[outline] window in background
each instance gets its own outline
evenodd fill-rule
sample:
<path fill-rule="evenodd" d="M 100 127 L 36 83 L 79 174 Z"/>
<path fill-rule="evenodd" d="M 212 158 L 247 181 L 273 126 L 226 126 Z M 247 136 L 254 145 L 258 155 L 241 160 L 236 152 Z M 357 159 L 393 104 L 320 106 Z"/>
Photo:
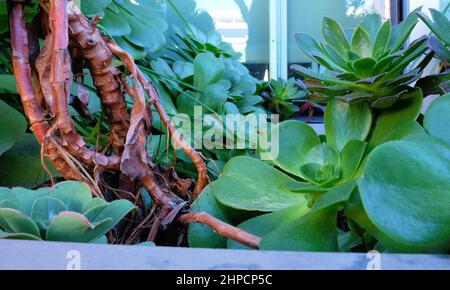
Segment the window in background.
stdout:
<path fill-rule="evenodd" d="M 407 6 L 406 8 L 408 13 L 414 10 L 419 7 L 423 7 L 422 10 L 424 12 L 428 15 L 430 15 L 429 9 L 432 8 L 442 11 L 446 11 L 446 15 L 450 18 L 450 0 L 405 0 Z M 415 29 L 412 34 L 411 39 L 416 39 L 420 37 L 429 33 L 430 32 L 428 28 L 425 24 L 420 22 Z"/>
<path fill-rule="evenodd" d="M 223 37 L 224 41 L 229 42 L 237 52 L 242 53 L 242 60 L 249 69 L 253 76 L 259 79 L 267 78 L 269 67 L 269 57 L 270 51 L 269 44 L 269 0 L 198 0 L 194 1 L 190 0 L 175 1 L 182 2 L 187 9 L 192 6 L 192 1 L 197 7 L 197 13 L 207 13 L 218 31 Z M 196 28 L 203 30 L 201 26 Z M 186 2 L 191 2 L 191 4 L 186 4 Z M 183 14 L 184 9 L 180 9 Z"/>
<path fill-rule="evenodd" d="M 385 20 L 390 19 L 391 11 L 391 0 L 317 0 L 313 2 L 308 0 L 288 0 L 288 59 L 289 65 L 294 64 L 300 64 L 308 67 L 311 63 L 310 59 L 298 48 L 294 38 L 295 33 L 300 32 L 310 33 L 316 39 L 322 39 L 322 35 L 321 30 L 324 17 L 330 17 L 335 19 L 342 25 L 344 29 L 350 29 L 356 27 L 360 22 L 363 16 L 370 13 L 380 13 Z M 289 72 L 289 77 L 293 74 Z"/>

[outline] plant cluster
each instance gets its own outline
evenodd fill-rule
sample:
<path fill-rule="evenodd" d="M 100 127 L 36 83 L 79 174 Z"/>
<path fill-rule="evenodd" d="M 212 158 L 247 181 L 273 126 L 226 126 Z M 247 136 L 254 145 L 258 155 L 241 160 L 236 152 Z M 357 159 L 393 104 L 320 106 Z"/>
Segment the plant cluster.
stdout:
<path fill-rule="evenodd" d="M 328 69 L 328 74 L 319 74 L 299 66 L 292 66 L 293 71 L 304 77 L 306 81 L 304 88 L 320 100 L 331 98 L 340 99 L 349 102 L 359 102 L 368 101 L 373 108 L 380 109 L 389 108 L 399 100 L 411 97 L 411 84 L 419 79 L 425 68 L 432 58 L 432 55 L 427 55 L 423 60 L 418 61 L 428 49 L 426 36 L 413 41 L 406 49 L 404 46 L 414 28 L 418 22 L 418 16 L 413 12 L 399 25 L 391 27 L 391 20 L 382 23 L 380 14 L 373 14 L 366 16 L 361 24 L 352 33 L 351 39 L 345 33 L 341 26 L 334 20 L 330 18 L 324 18 L 323 35 L 325 42 L 319 43 L 308 34 L 300 33 L 295 36 L 300 47 L 308 56 L 321 65 Z"/>
<path fill-rule="evenodd" d="M 323 251 L 343 252 L 377 250 L 384 252 L 445 253 L 450 250 L 450 136 L 446 127 L 450 120 L 449 72 L 444 67 L 438 74 L 421 77 L 433 57 L 449 61 L 448 18 L 432 9 L 432 20 L 417 9 L 403 23 L 392 27 L 390 20 L 383 23 L 379 14 L 367 15 L 359 26 L 349 34 L 334 20 L 325 17 L 322 44 L 303 32 L 296 35 L 299 46 L 326 71 L 320 74 L 299 66 L 292 67 L 303 79 L 258 82 L 240 61 L 240 55 L 215 32 L 204 33 L 186 21 L 170 0 L 171 13 L 177 14 L 187 30 L 167 27 L 164 4 L 141 0 L 139 8 L 128 0 L 82 1 L 80 9 L 73 0 L 41 1 L 32 9 L 32 1 L 12 2 L 9 8 L 11 40 L 1 40 L 12 49 L 0 49 L 0 78 L 10 81 L 0 84 L 0 185 L 34 187 L 56 177 L 73 180 L 34 190 L 22 188 L 0 188 L 0 238 L 97 243 L 104 242 L 131 244 L 148 241 L 172 245 L 188 244 L 193 247 L 234 248 L 256 248 L 264 250 Z M 279 113 L 284 121 L 264 132 L 247 132 L 279 140 L 279 151 L 260 147 L 256 150 L 197 150 L 183 138 L 184 132 L 172 123 L 171 117 L 181 113 L 195 122 L 194 106 L 220 121 L 226 114 Z M 300 111 L 307 94 L 314 103 L 326 102 L 325 135 L 320 136 L 307 124 L 289 119 Z M 431 28 L 432 34 L 405 45 L 420 18 Z M 430 94 L 440 95 L 423 114 L 423 98 Z M 177 242 L 165 240 L 160 231 L 176 236 Z M 41 168 L 48 174 L 36 180 L 37 168 Z M 270 160 L 262 160 L 259 155 L 269 156 L 278 151 Z M 13 70 L 18 90 L 11 83 Z M 185 238 L 183 224 L 190 224 Z M 32 159 L 22 153 L 33 150 Z M 11 63 L 4 57 L 14 55 Z M 87 19 L 81 10 L 94 18 Z M 131 55 L 139 59 L 137 65 Z"/>
<path fill-rule="evenodd" d="M 91 243 L 106 243 L 107 239 L 105 235 L 125 216 L 136 207 L 127 200 L 117 200 L 110 203 L 101 198 L 92 198 L 92 193 L 88 186 L 82 183 L 69 181 L 60 183 L 51 188 L 43 188 L 36 190 L 31 190 L 23 188 L 0 188 L 0 239 L 19 239 Z"/>

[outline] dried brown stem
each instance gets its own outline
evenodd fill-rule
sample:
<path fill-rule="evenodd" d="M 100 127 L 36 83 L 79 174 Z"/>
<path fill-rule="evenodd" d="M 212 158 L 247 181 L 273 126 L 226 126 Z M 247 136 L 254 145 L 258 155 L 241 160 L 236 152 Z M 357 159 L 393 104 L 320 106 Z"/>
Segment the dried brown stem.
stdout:
<path fill-rule="evenodd" d="M 107 45 L 99 30 L 79 11 L 78 7 L 69 1 L 69 30 L 70 36 L 77 44 L 81 50 L 88 65 L 103 105 L 107 117 L 109 121 L 112 135 L 113 146 L 119 154 L 122 152 L 127 134 L 129 123 L 129 117 L 125 100 L 121 88 L 119 80 L 119 72 L 114 65 L 113 55 Z"/>
<path fill-rule="evenodd" d="M 238 242 L 245 245 L 253 248 L 258 249 L 261 241 L 261 238 L 253 235 L 241 229 L 235 227 L 223 222 L 204 212 L 196 213 L 186 214 L 180 217 L 180 222 L 184 224 L 191 223 L 199 223 L 207 225 L 220 235 Z"/>
<path fill-rule="evenodd" d="M 167 128 L 169 133 L 172 137 L 174 141 L 176 146 L 182 149 L 191 159 L 197 168 L 198 176 L 197 182 L 193 192 L 193 199 L 196 199 L 199 195 L 209 183 L 209 178 L 207 172 L 207 168 L 205 163 L 201 154 L 194 149 L 179 133 L 171 121 L 160 100 L 159 96 L 154 87 L 146 78 L 142 72 L 137 68 L 138 78 L 140 82 L 149 95 L 162 121 Z"/>
<path fill-rule="evenodd" d="M 37 101 L 35 93 L 35 89 L 31 77 L 31 67 L 29 61 L 28 39 L 24 15 L 24 4 L 11 2 L 9 6 L 9 15 L 11 36 L 12 52 L 12 61 L 18 89 L 24 109 L 26 115 L 30 123 L 31 129 L 40 145 L 44 143 L 49 126 L 48 122 L 44 118 L 42 110 Z M 60 157 L 55 147 L 49 146 L 46 150 L 46 154 L 56 169 L 67 179 L 82 180 L 82 176 L 75 171 Z"/>

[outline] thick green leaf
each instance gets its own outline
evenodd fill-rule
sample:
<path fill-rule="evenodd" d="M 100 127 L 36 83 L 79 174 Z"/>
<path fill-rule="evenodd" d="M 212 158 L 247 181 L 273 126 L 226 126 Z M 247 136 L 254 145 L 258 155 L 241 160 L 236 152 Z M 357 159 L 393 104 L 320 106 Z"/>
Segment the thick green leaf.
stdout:
<path fill-rule="evenodd" d="M 14 109 L 1 100 L 0 101 L 0 155 L 1 155 L 8 150 L 22 137 L 25 132 L 27 128 L 27 123 L 25 117 Z"/>
<path fill-rule="evenodd" d="M 66 207 L 68 211 L 72 211 L 74 212 L 81 213 L 83 208 L 92 198 L 92 194 L 90 188 L 84 183 L 72 181 L 67 181 L 56 184 L 51 190 L 50 195 L 51 196 L 61 201 Z"/>
<path fill-rule="evenodd" d="M 323 144 L 318 145 L 312 149 L 308 153 L 305 159 L 305 163 L 300 169 L 303 177 L 307 180 L 315 184 L 320 184 L 327 183 L 335 181 L 340 178 L 340 172 L 339 168 L 341 163 L 339 153 L 332 147 L 325 143 L 321 143 Z"/>
<path fill-rule="evenodd" d="M 212 189 L 215 196 L 219 202 L 232 208 L 250 211 L 272 212 L 284 209 L 302 202 L 306 202 L 305 196 L 301 194 L 295 194 L 288 189 L 287 182 L 296 182 L 292 178 L 286 175 L 267 164 L 254 158 L 246 157 L 236 157 L 226 164 L 220 178 L 212 184 Z"/>
<path fill-rule="evenodd" d="M 373 42 L 374 42 L 377 37 L 377 33 L 378 33 L 381 26 L 382 26 L 382 22 L 381 15 L 377 13 L 372 13 L 365 16 L 361 25 L 367 32 L 370 36 Z"/>
<path fill-rule="evenodd" d="M 94 15 L 103 12 L 103 11 L 106 7 L 112 3 L 112 0 L 82 0 L 81 3 L 81 7 L 80 7 L 83 13 L 90 16 L 90 15 Z"/>
<path fill-rule="evenodd" d="M 320 211 L 324 209 L 328 208 L 332 206 L 338 205 L 348 200 L 353 192 L 357 186 L 357 184 L 354 180 L 343 184 L 338 185 L 328 192 L 322 195 L 315 203 L 311 210 L 313 212 Z"/>
<path fill-rule="evenodd" d="M 114 39 L 121 48 L 126 51 L 136 60 L 138 60 L 146 57 L 147 53 L 146 49 L 143 47 L 136 45 L 125 38 L 123 37 L 115 37 Z"/>
<path fill-rule="evenodd" d="M 282 226 L 297 220 L 307 214 L 310 210 L 306 203 L 302 203 L 286 209 L 268 214 L 265 214 L 248 220 L 238 226 L 240 228 L 254 235 L 261 237 L 265 236 L 276 230 Z M 228 248 L 237 249 L 252 249 L 234 241 L 228 238 Z"/>
<path fill-rule="evenodd" d="M 421 246 L 402 243 L 391 238 L 373 224 L 367 215 L 362 204 L 359 192 L 354 192 L 350 200 L 346 204 L 345 209 L 345 213 L 349 220 L 350 221 L 355 222 L 378 240 L 386 250 L 388 253 L 446 253 L 450 248 L 450 243 L 446 242 L 427 246 Z"/>
<path fill-rule="evenodd" d="M 2 233 L 0 230 L 0 239 L 6 239 L 23 240 L 42 241 L 42 239 L 38 236 L 33 235 L 26 233 Z"/>
<path fill-rule="evenodd" d="M 361 58 L 351 63 L 351 65 L 357 77 L 364 79 L 371 77 L 375 66 L 377 64 L 376 60 L 370 57 L 365 57 L 367 58 Z"/>
<path fill-rule="evenodd" d="M 377 58 L 384 54 L 385 51 L 389 43 L 391 35 L 391 20 L 387 20 L 381 27 L 377 35 L 377 37 L 374 45 L 374 49 L 373 56 Z"/>
<path fill-rule="evenodd" d="M 420 7 L 407 16 L 407 17 L 404 21 L 397 25 L 393 28 L 390 41 L 388 46 L 391 52 L 395 52 L 401 49 L 410 35 L 412 31 L 418 23 L 418 16 L 414 12 L 420 11 L 421 7 Z"/>
<path fill-rule="evenodd" d="M 111 223 L 112 219 L 106 219 L 98 223 L 90 223 L 88 219 L 79 213 L 71 212 L 62 212 L 53 218 L 48 227 L 46 235 L 46 240 L 49 241 L 72 242 L 88 243 L 99 238 L 111 229 Z"/>
<path fill-rule="evenodd" d="M 333 100 L 328 104 L 325 116 L 325 126 L 328 144 L 336 147 L 340 152 L 350 140 L 356 140 L 365 141 L 370 131 L 372 124 L 372 114 L 369 105 L 365 102 L 355 104 L 351 104 L 338 100 Z"/>
<path fill-rule="evenodd" d="M 38 227 L 28 216 L 21 212 L 13 209 L 5 208 L 0 208 L 0 227 L 7 232 L 12 233 L 25 233 L 29 234 L 40 237 L 40 232 Z"/>
<path fill-rule="evenodd" d="M 116 200 L 111 202 L 107 204 L 107 206 L 97 211 L 95 207 L 85 213 L 85 217 L 90 221 L 94 223 L 100 222 L 106 219 L 111 219 L 111 228 L 117 224 L 121 220 L 130 212 L 135 208 L 134 204 L 127 200 L 123 199 L 121 200 Z M 102 205 L 98 207 L 103 207 Z"/>
<path fill-rule="evenodd" d="M 194 86 L 201 90 L 207 87 L 208 85 L 216 83 L 221 79 L 225 71 L 225 67 L 222 61 L 214 56 L 212 53 L 201 53 L 195 58 L 194 63 Z"/>
<path fill-rule="evenodd" d="M 332 207 L 316 212 L 312 212 L 296 221 L 283 226 L 264 237 L 261 242 L 260 248 L 262 250 L 304 251 L 317 252 L 337 252 L 338 250 L 336 226 L 336 221 L 337 207 Z"/>
<path fill-rule="evenodd" d="M 373 44 L 371 38 L 371 37 L 364 28 L 360 26 L 355 31 L 352 37 L 352 48 L 353 52 L 357 53 L 360 57 L 364 58 L 368 57 L 372 57 L 373 49 Z"/>
<path fill-rule="evenodd" d="M 399 141 L 387 143 L 375 149 L 369 158 L 364 177 L 360 180 L 359 185 L 364 206 L 371 221 L 388 236 L 395 240 L 409 244 L 423 246 L 450 240 L 450 213 L 447 208 L 450 202 L 450 147 L 431 137 L 420 136 L 422 142 L 406 141 Z"/>
<path fill-rule="evenodd" d="M 369 140 L 369 146 L 373 148 L 374 147 L 382 143 L 383 139 L 402 123 L 416 120 L 420 113 L 422 107 L 423 99 L 422 94 L 420 89 L 415 89 L 408 93 L 408 98 L 398 101 L 395 105 L 388 109 L 383 110 L 378 117 L 376 121 Z"/>
<path fill-rule="evenodd" d="M 105 16 L 101 19 L 100 25 L 107 31 L 109 35 L 116 37 L 120 36 L 124 36 L 130 33 L 131 29 L 129 25 L 125 19 L 119 14 L 117 14 L 112 10 L 107 8 L 104 12 L 105 12 Z"/>
<path fill-rule="evenodd" d="M 444 42 L 447 46 L 450 46 L 450 37 L 448 33 L 448 27 L 450 26 L 450 22 L 444 14 L 434 9 L 430 9 L 434 22 L 424 13 L 422 12 L 417 12 L 417 14 L 440 40 Z"/>
<path fill-rule="evenodd" d="M 417 121 L 412 120 L 404 122 L 390 132 L 383 140 L 382 143 L 386 143 L 390 141 L 398 141 L 403 139 L 408 136 L 413 135 L 422 134 L 426 134 L 425 130 L 424 129 Z"/>
<path fill-rule="evenodd" d="M 120 15 L 131 26 L 131 32 L 124 37 L 135 45 L 146 48 L 147 51 L 152 52 L 156 52 L 160 50 L 164 47 L 166 40 L 164 32 L 168 29 L 168 25 L 165 18 L 165 14 L 162 5 L 156 1 L 135 1 L 126 0 L 119 2 L 115 2 L 121 10 Z"/>
<path fill-rule="evenodd" d="M 339 231 L 338 234 L 338 239 L 339 251 L 342 252 L 351 252 L 352 249 L 364 243 L 363 238 L 358 234 L 353 231 L 345 232 Z"/>
<path fill-rule="evenodd" d="M 109 204 L 102 198 L 93 198 L 93 199 L 89 201 L 89 202 L 85 204 L 81 212 L 83 215 L 88 211 L 93 208 L 95 208 L 99 206 L 105 205 Z"/>
<path fill-rule="evenodd" d="M 450 123 L 450 93 L 440 97 L 433 102 L 426 113 L 424 121 L 424 126 L 429 134 L 438 138 L 450 145 L 450 131 L 448 130 L 448 126 Z"/>
<path fill-rule="evenodd" d="M 335 50 L 328 45 L 330 49 L 329 53 L 325 54 L 321 47 L 314 39 L 311 35 L 304 33 L 296 33 L 295 36 L 296 42 L 302 51 L 311 59 L 316 61 L 325 67 L 332 70 L 339 70 L 333 63 L 333 62 L 328 56 L 330 52 L 337 54 Z M 338 53 L 338 58 L 343 58 Z"/>
<path fill-rule="evenodd" d="M 350 46 L 342 28 L 336 21 L 328 17 L 325 17 L 323 23 L 322 32 L 325 39 L 328 44 L 332 47 L 342 56 L 346 59 L 347 51 L 350 51 Z"/>
<path fill-rule="evenodd" d="M 0 185 L 10 187 L 15 186 L 34 187 L 41 184 L 49 179 L 41 164 L 41 160 L 40 153 L 41 149 L 33 134 L 24 134 L 21 139 L 19 139 L 15 146 L 0 157 Z M 58 174 L 48 162 L 46 167 L 50 168 L 55 177 Z"/>
<path fill-rule="evenodd" d="M 14 75 L 6 74 L 0 74 L 0 94 L 18 94 L 15 76 Z"/>
<path fill-rule="evenodd" d="M 18 204 L 18 210 L 26 215 L 31 217 L 32 209 L 34 202 L 38 199 L 43 196 L 45 196 L 49 193 L 47 189 L 43 188 L 37 190 L 33 190 L 17 187 L 10 190 L 15 197 L 13 200 Z"/>
<path fill-rule="evenodd" d="M 320 140 L 314 129 L 304 123 L 296 121 L 287 121 L 281 123 L 275 128 L 272 131 L 270 139 L 274 145 L 268 150 L 265 150 L 264 154 L 267 154 L 268 159 L 273 159 L 273 163 L 277 166 L 288 172 L 301 177 L 300 167 L 305 163 L 305 158 L 311 149 L 320 144 Z M 278 129 L 279 135 L 277 139 L 276 133 Z M 279 146 L 278 151 L 273 146 Z"/>
<path fill-rule="evenodd" d="M 212 84 L 214 85 L 210 85 L 204 89 L 203 93 L 200 98 L 200 101 L 204 104 L 210 108 L 214 110 L 218 110 L 223 107 L 226 102 L 228 98 L 228 93 L 222 85 L 216 84 Z"/>
<path fill-rule="evenodd" d="M 350 140 L 347 144 L 342 150 L 341 157 L 341 170 L 342 168 L 341 177 L 344 182 L 345 181 L 349 180 L 355 176 L 362 161 L 367 147 L 367 143 L 359 140 Z"/>
<path fill-rule="evenodd" d="M 31 217 L 35 223 L 39 226 L 39 228 L 45 231 L 47 229 L 51 219 L 55 216 L 62 212 L 67 210 L 66 206 L 59 200 L 53 197 L 47 196 L 43 196 L 35 201 L 32 210 Z"/>

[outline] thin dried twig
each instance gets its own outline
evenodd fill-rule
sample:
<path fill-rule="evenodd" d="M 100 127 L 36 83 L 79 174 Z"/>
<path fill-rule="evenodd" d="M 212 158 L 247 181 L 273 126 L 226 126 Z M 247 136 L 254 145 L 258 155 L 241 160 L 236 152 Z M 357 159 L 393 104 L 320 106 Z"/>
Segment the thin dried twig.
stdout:
<path fill-rule="evenodd" d="M 199 223 L 204 224 L 210 227 L 220 235 L 228 238 L 250 247 L 253 248 L 258 249 L 261 241 L 261 238 L 253 235 L 243 230 L 230 225 L 204 212 L 196 213 L 186 214 L 180 217 L 180 222 L 185 224 L 188 223 Z"/>

